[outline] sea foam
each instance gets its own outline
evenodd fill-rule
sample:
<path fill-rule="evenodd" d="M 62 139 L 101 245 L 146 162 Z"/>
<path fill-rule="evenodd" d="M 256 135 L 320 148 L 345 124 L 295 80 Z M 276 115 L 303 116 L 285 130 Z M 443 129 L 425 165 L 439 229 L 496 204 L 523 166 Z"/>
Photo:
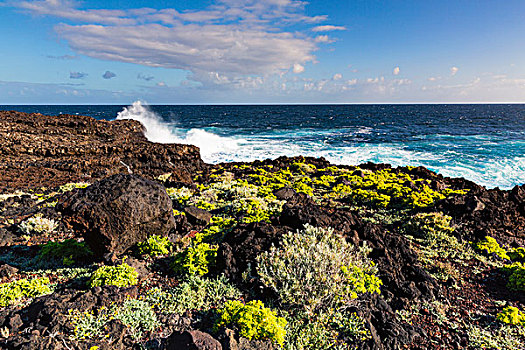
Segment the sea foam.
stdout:
<path fill-rule="evenodd" d="M 224 137 L 214 134 L 202 129 L 192 129 L 186 130 L 178 127 L 172 123 L 165 122 L 160 116 L 150 109 L 146 102 L 140 101 L 135 101 L 132 105 L 124 108 L 117 116 L 117 120 L 128 119 L 137 120 L 143 124 L 146 130 L 145 135 L 149 141 L 160 143 L 179 143 L 195 145 L 200 148 L 201 156 L 204 161 L 212 163 L 220 162 L 222 157 L 226 154 L 234 152 L 239 148 L 239 140 L 228 137 Z"/>
<path fill-rule="evenodd" d="M 152 142 L 191 144 L 200 147 L 202 160 L 211 163 L 259 160 L 284 156 L 302 156 L 323 157 L 335 164 L 357 165 L 369 161 L 379 163 L 388 163 L 394 166 L 422 165 L 445 176 L 456 177 L 463 177 L 490 188 L 498 186 L 503 189 L 509 189 L 518 184 L 523 184 L 525 179 L 525 157 L 520 154 L 514 155 L 481 157 L 475 152 L 468 151 L 475 144 L 477 148 L 489 146 L 490 140 L 485 140 L 483 135 L 468 138 L 449 135 L 424 135 L 419 142 L 410 144 L 398 142 L 371 143 L 367 142 L 354 142 L 348 145 L 335 145 L 326 140 L 336 137 L 342 133 L 360 138 L 374 131 L 370 128 L 366 127 L 335 129 L 272 129 L 254 133 L 243 132 L 235 129 L 221 129 L 220 125 L 204 129 L 193 128 L 189 129 L 182 128 L 172 121 L 166 122 L 144 102 L 137 101 L 117 114 L 117 119 L 133 119 L 141 122 L 146 128 L 145 136 Z M 501 146 L 507 149 L 519 149 L 523 146 L 509 144 Z M 242 132 L 233 136 L 226 136 L 215 133 L 222 130 L 223 134 Z"/>

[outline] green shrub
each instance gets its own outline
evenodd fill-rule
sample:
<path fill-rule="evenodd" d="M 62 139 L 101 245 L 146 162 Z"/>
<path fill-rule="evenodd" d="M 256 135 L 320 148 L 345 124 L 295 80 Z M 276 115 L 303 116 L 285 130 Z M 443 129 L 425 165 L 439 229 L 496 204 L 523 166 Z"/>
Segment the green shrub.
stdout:
<path fill-rule="evenodd" d="M 285 313 L 287 324 L 287 334 L 283 349 L 288 350 L 305 350 L 314 349 L 325 350 L 332 349 L 341 350 L 349 348 L 348 342 L 354 344 L 358 342 L 367 340 L 371 338 L 370 332 L 366 327 L 364 321 L 357 314 L 344 311 L 329 309 L 312 313 L 296 310 Z"/>
<path fill-rule="evenodd" d="M 214 216 L 211 220 L 210 224 L 204 229 L 202 233 L 197 233 L 196 236 L 201 241 L 210 243 L 213 242 L 220 241 L 226 232 L 227 232 L 234 228 L 237 222 L 234 218 L 228 217 Z"/>
<path fill-rule="evenodd" d="M 507 253 L 511 260 L 514 261 L 520 261 L 525 262 L 525 248 L 523 247 L 517 247 L 519 248 L 514 248 L 508 251 Z"/>
<path fill-rule="evenodd" d="M 81 311 L 77 309 L 69 309 L 69 319 L 73 326 L 73 338 L 81 340 L 86 339 L 103 338 L 105 335 L 105 326 L 113 317 L 111 311 L 105 307 L 101 307 L 96 313 L 92 310 L 88 311 L 87 310 Z"/>
<path fill-rule="evenodd" d="M 156 308 L 159 312 L 169 314 L 174 313 L 181 315 L 190 310 L 208 310 L 223 304 L 227 300 L 239 299 L 241 295 L 240 291 L 232 285 L 228 283 L 225 277 L 221 276 L 214 279 L 209 279 L 201 277 L 197 275 L 190 275 L 187 279 L 175 287 L 165 290 L 158 288 L 151 289 L 146 295 L 144 299 Z"/>
<path fill-rule="evenodd" d="M 431 260 L 437 257 L 443 258 L 456 257 L 461 257 L 466 256 L 468 250 L 463 243 L 460 243 L 457 238 L 451 235 L 454 231 L 454 227 L 450 226 L 451 217 L 440 213 L 418 213 L 410 218 L 407 223 L 403 226 L 405 232 L 410 235 L 421 238 L 421 243 L 426 246 L 426 250 L 423 254 L 423 259 Z"/>
<path fill-rule="evenodd" d="M 509 281 L 507 285 L 509 289 L 521 291 L 525 291 L 525 266 L 520 262 L 516 262 L 510 265 L 506 265 L 501 269 L 505 272 L 509 274 Z"/>
<path fill-rule="evenodd" d="M 103 266 L 97 269 L 92 275 L 88 283 L 89 287 L 101 286 L 108 285 L 114 285 L 120 287 L 127 287 L 138 283 L 138 274 L 133 267 L 130 266 L 125 263 L 117 266 Z"/>
<path fill-rule="evenodd" d="M 169 197 L 178 204 L 179 208 L 183 208 L 187 203 L 189 199 L 193 196 L 194 192 L 194 191 L 188 188 L 184 187 L 180 188 L 167 188 L 166 191 Z"/>
<path fill-rule="evenodd" d="M 131 332 L 130 333 L 134 340 L 140 340 L 143 336 L 144 332 L 151 332 L 160 326 L 155 313 L 149 303 L 145 301 L 136 299 L 127 299 L 123 304 L 114 311 L 113 317 L 117 319 L 130 328 Z"/>
<path fill-rule="evenodd" d="M 75 309 L 69 311 L 69 319 L 73 326 L 73 339 L 90 339 L 103 338 L 107 337 L 106 332 L 106 326 L 108 322 L 114 319 L 118 319 L 129 328 L 131 337 L 136 341 L 140 340 L 143 336 L 145 332 L 151 332 L 160 326 L 155 313 L 148 302 L 141 300 L 128 298 L 121 305 L 115 304 L 109 308 L 103 307 L 96 310 L 82 311 Z"/>
<path fill-rule="evenodd" d="M 487 236 L 485 239 L 475 244 L 475 248 L 485 253 L 486 254 L 495 254 L 499 257 L 503 259 L 510 260 L 510 258 L 506 251 L 499 244 L 496 240 L 495 238 Z"/>
<path fill-rule="evenodd" d="M 437 212 L 435 213 L 419 213 L 413 216 L 404 226 L 405 230 L 407 233 L 415 236 L 424 238 L 430 242 L 436 242 L 448 239 L 442 237 L 448 236 L 455 230 L 450 224 L 452 218 L 442 213 Z"/>
<path fill-rule="evenodd" d="M 273 197 L 269 196 L 263 198 L 259 197 L 241 198 L 236 199 L 233 201 L 231 206 L 233 214 L 238 215 L 242 217 L 241 221 L 245 223 L 258 222 L 264 221 L 265 222 L 269 222 L 272 216 L 277 216 L 281 213 L 284 202 L 278 200 Z"/>
<path fill-rule="evenodd" d="M 61 260 L 63 264 L 68 266 L 73 264 L 80 260 L 82 260 L 91 257 L 93 254 L 91 250 L 86 246 L 85 242 L 79 242 L 74 239 L 68 239 L 62 242 L 49 242 L 43 245 L 39 253 L 39 260 L 43 261 L 49 259 L 57 260 Z"/>
<path fill-rule="evenodd" d="M 145 242 L 141 242 L 137 245 L 139 254 L 143 255 L 147 255 L 153 257 L 169 254 L 171 250 L 172 244 L 167 237 L 163 237 L 159 235 L 151 235 Z"/>
<path fill-rule="evenodd" d="M 525 344 L 525 327 L 517 327 L 512 325 L 497 323 L 495 323 L 486 327 L 482 327 L 472 324 L 467 325 L 467 332 L 469 340 L 469 349 L 493 349 L 512 350 L 523 349 L 523 344 Z"/>
<path fill-rule="evenodd" d="M 44 218 L 42 214 L 36 214 L 36 215 L 20 223 L 18 227 L 21 232 L 25 234 L 32 234 L 37 233 L 35 234 L 49 233 L 53 232 L 58 226 L 57 222 L 51 219 Z"/>
<path fill-rule="evenodd" d="M 209 272 L 209 267 L 214 265 L 217 252 L 218 246 L 200 242 L 194 240 L 189 247 L 175 255 L 173 263 L 171 265 L 175 272 L 192 275 L 198 274 L 202 276 Z"/>
<path fill-rule="evenodd" d="M 386 169 L 374 171 L 358 169 L 354 171 L 342 171 L 345 169 L 341 169 L 337 172 L 331 171 L 333 173 L 344 172 L 337 178 L 345 181 L 334 186 L 327 195 L 329 197 L 350 199 L 357 204 L 380 208 L 424 208 L 433 206 L 435 201 L 443 199 L 452 194 L 463 194 L 466 192 L 447 189 L 440 192 L 432 190 L 428 185 L 428 180 L 414 179 L 408 174 L 401 172 L 397 172 L 391 169 Z"/>
<path fill-rule="evenodd" d="M 219 318 L 216 323 L 215 328 L 224 327 L 233 327 L 238 330 L 239 335 L 248 339 L 267 339 L 283 345 L 286 333 L 286 319 L 277 316 L 275 311 L 265 307 L 261 301 L 251 301 L 245 304 L 239 301 L 234 300 L 232 301 L 227 301 L 222 309 L 219 310 Z"/>
<path fill-rule="evenodd" d="M 347 303 L 363 292 L 380 293 L 379 288 L 382 283 L 376 276 L 377 270 L 374 263 L 366 257 L 368 250 L 364 247 L 357 250 L 341 236 L 337 235 L 331 228 L 325 229 L 305 225 L 304 230 L 283 235 L 279 248 L 274 247 L 257 257 L 257 272 L 264 284 L 274 290 L 278 295 L 281 301 L 287 304 L 308 306 L 313 308 L 324 307 L 330 307 Z"/>
<path fill-rule="evenodd" d="M 525 314 L 522 312 L 517 308 L 512 306 L 508 306 L 503 309 L 502 312 L 498 313 L 497 318 L 498 321 L 509 324 L 516 325 L 520 324 L 521 325 L 525 325 Z"/>
<path fill-rule="evenodd" d="M 0 284 L 0 307 L 4 307 L 24 298 L 33 298 L 42 295 L 51 293 L 51 290 L 49 286 L 49 278 L 40 278 L 31 280 L 21 279 L 16 281 Z"/>

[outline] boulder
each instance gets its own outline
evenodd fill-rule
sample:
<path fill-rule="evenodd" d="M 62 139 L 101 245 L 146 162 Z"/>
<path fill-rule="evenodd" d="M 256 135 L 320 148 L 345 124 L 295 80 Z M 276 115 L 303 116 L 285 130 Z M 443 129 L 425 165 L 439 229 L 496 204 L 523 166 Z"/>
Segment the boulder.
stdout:
<path fill-rule="evenodd" d="M 184 211 L 186 215 L 187 219 L 191 224 L 200 225 L 205 225 L 209 224 L 212 218 L 212 214 L 204 209 L 198 208 L 194 206 L 190 206 L 185 208 Z"/>
<path fill-rule="evenodd" d="M 57 207 L 63 214 L 63 220 L 65 224 L 83 235 L 87 244 L 97 256 L 101 257 L 109 252 L 118 255 L 123 253 L 137 243 L 143 241 L 149 236 L 154 234 L 165 236 L 176 227 L 172 210 L 172 203 L 163 186 L 159 184 L 134 175 L 117 174 L 94 184 L 84 189 L 80 189 L 61 199 Z"/>
<path fill-rule="evenodd" d="M 190 331 L 185 331 L 181 333 L 175 331 L 168 339 L 165 348 L 167 350 L 223 350 L 220 342 L 207 333 L 202 332 L 198 330 L 194 330 Z"/>

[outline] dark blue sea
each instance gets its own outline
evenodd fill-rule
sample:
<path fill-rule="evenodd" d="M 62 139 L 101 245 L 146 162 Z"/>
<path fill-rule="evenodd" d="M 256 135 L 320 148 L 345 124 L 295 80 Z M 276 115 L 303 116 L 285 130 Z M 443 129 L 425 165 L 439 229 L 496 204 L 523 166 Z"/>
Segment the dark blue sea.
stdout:
<path fill-rule="evenodd" d="M 0 106 L 0 110 L 14 110 L 52 115 L 63 114 L 79 114 L 107 120 L 129 118 L 141 121 L 148 130 L 146 136 L 153 142 L 164 142 L 189 143 L 199 146 L 204 160 L 211 163 L 230 161 L 247 161 L 289 155 L 321 156 L 337 164 L 357 164 L 368 161 L 389 163 L 393 165 L 422 165 L 446 176 L 461 176 L 491 188 L 496 186 L 506 189 L 525 183 L 525 105 L 315 105 L 275 105 L 199 106 L 147 105 L 136 101 L 132 106 L 102 106 L 98 105 L 66 106 L 53 105 L 41 106 Z"/>

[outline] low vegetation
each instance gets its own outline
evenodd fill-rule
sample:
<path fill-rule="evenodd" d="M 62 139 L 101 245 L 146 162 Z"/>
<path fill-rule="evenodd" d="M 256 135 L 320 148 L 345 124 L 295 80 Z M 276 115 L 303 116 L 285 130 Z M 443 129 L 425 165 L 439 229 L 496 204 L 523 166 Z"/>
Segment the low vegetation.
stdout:
<path fill-rule="evenodd" d="M 237 329 L 240 335 L 248 339 L 268 339 L 275 342 L 280 345 L 284 344 L 286 332 L 286 319 L 277 316 L 275 311 L 265 307 L 263 303 L 257 300 L 251 301 L 245 304 L 239 301 L 234 300 L 226 302 L 223 308 L 218 311 L 219 318 L 215 326 L 217 328 L 227 326 Z"/>
<path fill-rule="evenodd" d="M 138 274 L 134 268 L 125 263 L 120 264 L 122 265 L 112 266 L 102 266 L 95 271 L 92 275 L 88 283 L 89 288 L 90 287 L 109 285 L 112 285 L 120 287 L 126 287 L 138 284 Z"/>
<path fill-rule="evenodd" d="M 32 280 L 22 279 L 0 284 L 0 307 L 5 307 L 25 298 L 32 298 L 51 293 L 50 282 L 48 278 L 37 278 Z"/>

